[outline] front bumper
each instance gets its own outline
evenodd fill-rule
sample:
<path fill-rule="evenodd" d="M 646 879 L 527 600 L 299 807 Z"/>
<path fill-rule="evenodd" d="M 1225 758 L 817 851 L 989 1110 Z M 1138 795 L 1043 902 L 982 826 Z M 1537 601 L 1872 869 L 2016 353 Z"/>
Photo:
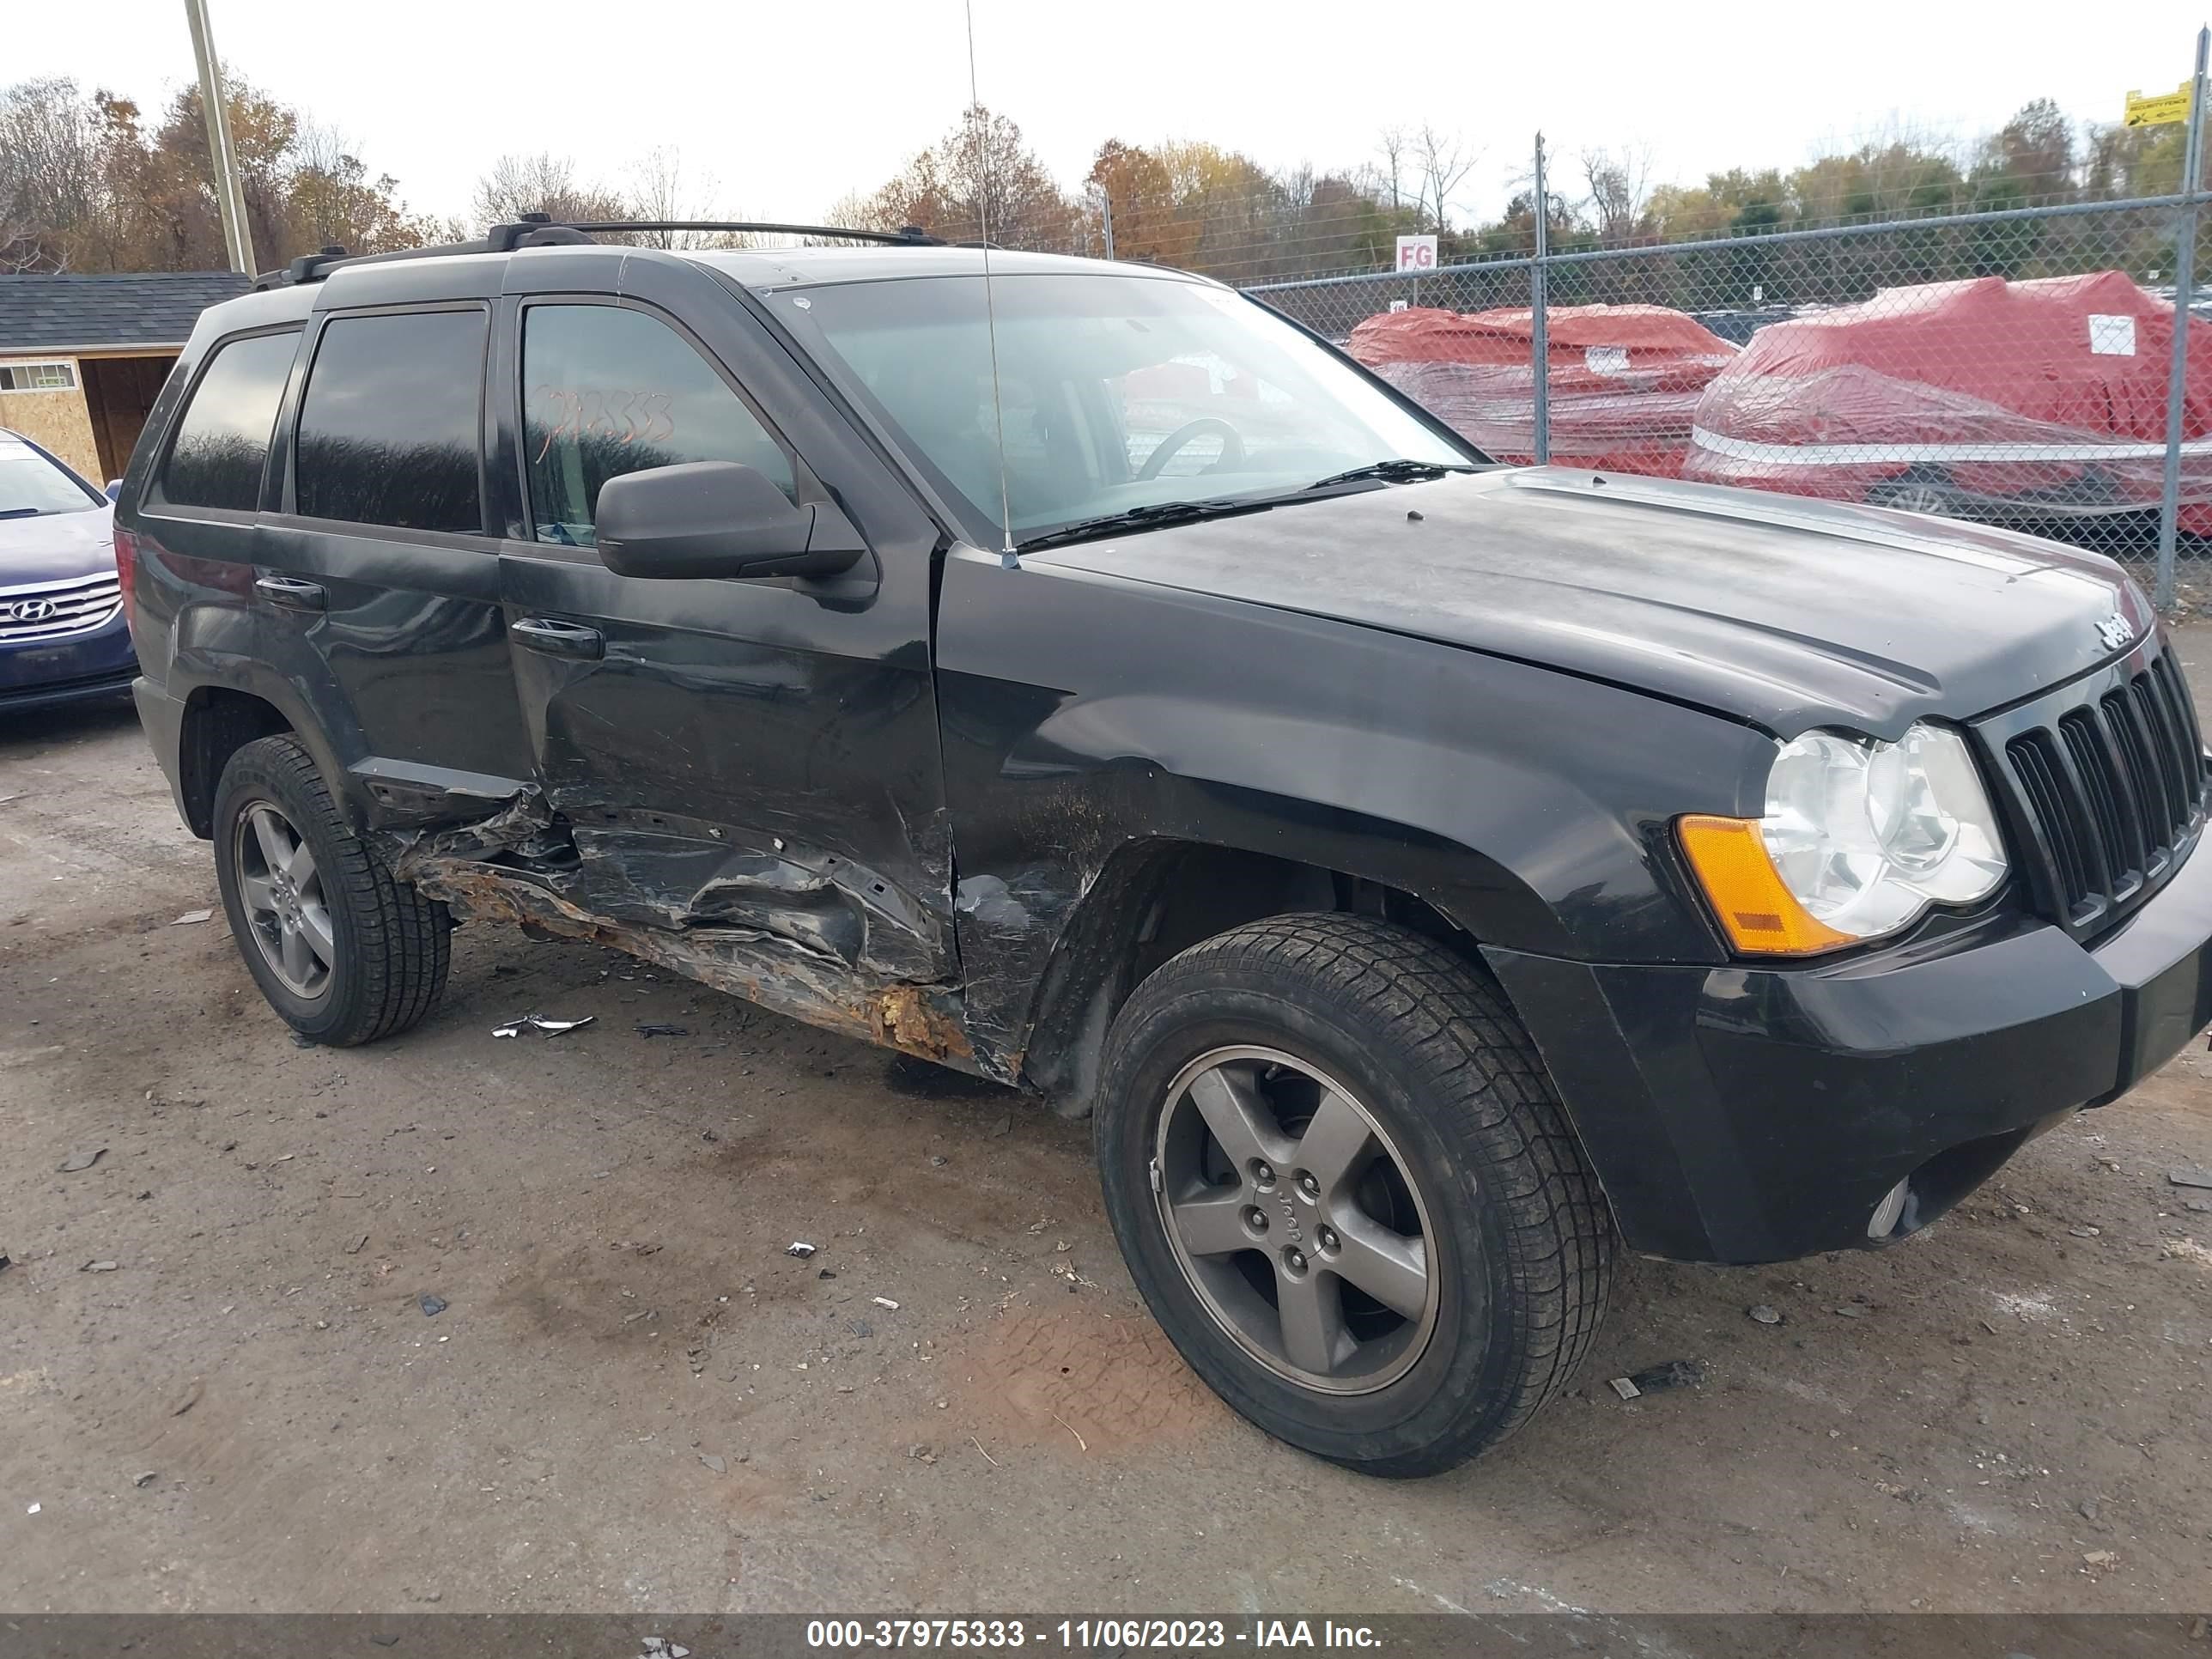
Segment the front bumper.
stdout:
<path fill-rule="evenodd" d="M 12 712 L 100 697 L 118 696 L 129 690 L 138 667 L 127 625 L 119 611 L 104 624 L 83 634 L 22 644 L 0 643 L 0 711 Z"/>
<path fill-rule="evenodd" d="M 1790 968 L 1597 965 L 1492 950 L 1485 952 L 1535 1038 L 1633 1249 L 1676 1260 L 1765 1262 L 1892 1241 L 1927 1225 L 1993 1173 L 2027 1139 L 2071 1111 L 2109 1102 L 2166 1061 L 2212 1019 L 2212 850 L 2200 842 L 2158 894 L 2091 949 L 2033 918 L 1997 915 L 1936 942 L 1838 962 Z M 1902 1216 L 1880 1239 L 1869 1238 L 1869 1218 L 1899 1182 L 1909 1183 Z"/>

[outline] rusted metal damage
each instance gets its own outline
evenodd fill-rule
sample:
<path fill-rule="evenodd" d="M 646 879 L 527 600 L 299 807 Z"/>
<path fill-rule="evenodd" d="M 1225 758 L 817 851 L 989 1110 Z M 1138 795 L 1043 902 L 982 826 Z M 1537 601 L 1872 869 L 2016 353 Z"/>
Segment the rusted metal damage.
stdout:
<path fill-rule="evenodd" d="M 962 996 L 950 981 L 907 979 L 861 948 L 848 957 L 851 938 L 793 925 L 782 913 L 754 924 L 730 898 L 747 884 L 719 879 L 717 904 L 696 915 L 672 916 L 659 908 L 631 906 L 635 885 L 580 858 L 577 841 L 533 790 L 473 824 L 429 831 L 398 831 L 383 836 L 395 874 L 468 920 L 513 922 L 534 933 L 586 940 L 619 951 L 805 1022 L 1001 1081 L 1014 1081 L 1002 1065 L 978 1053 L 963 1024 Z M 829 894 L 835 883 L 801 880 L 769 884 L 778 892 Z M 927 954 L 904 949 L 885 953 L 899 966 L 925 966 Z"/>

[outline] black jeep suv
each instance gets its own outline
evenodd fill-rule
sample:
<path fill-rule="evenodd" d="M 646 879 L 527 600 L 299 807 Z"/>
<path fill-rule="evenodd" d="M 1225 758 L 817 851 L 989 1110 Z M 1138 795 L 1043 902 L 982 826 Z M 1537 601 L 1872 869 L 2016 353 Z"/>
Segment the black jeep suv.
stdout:
<path fill-rule="evenodd" d="M 455 921 L 498 921 L 611 946 L 789 1014 L 1092 1111 L 1106 1202 L 1137 1285 L 1193 1368 L 1260 1425 L 1321 1455 L 1383 1474 L 1431 1472 L 1498 1442 L 1563 1387 L 1592 1340 L 1615 1249 L 1738 1264 L 1892 1243 L 1923 1229 L 2042 1128 L 2120 1095 L 2212 1018 L 2212 855 L 2199 851 L 2207 774 L 2189 692 L 2142 593 L 2106 560 L 1991 528 L 1568 469 L 1503 470 L 1316 338 L 1220 285 L 1157 268 L 923 246 L 672 253 L 507 226 L 478 246 L 429 256 L 313 262 L 204 315 L 148 425 L 115 514 L 146 726 L 187 824 L 213 842 L 222 900 L 250 972 L 295 1031 L 337 1045 L 392 1036 L 435 1004 Z"/>

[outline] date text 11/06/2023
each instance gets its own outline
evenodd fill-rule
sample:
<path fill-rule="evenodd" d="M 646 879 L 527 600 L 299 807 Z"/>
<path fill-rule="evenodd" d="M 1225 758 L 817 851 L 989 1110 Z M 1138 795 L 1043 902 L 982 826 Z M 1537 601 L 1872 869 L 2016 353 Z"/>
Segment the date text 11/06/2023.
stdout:
<path fill-rule="evenodd" d="M 1003 1619 L 895 1618 L 881 1619 L 810 1620 L 805 1629 L 807 1646 L 822 1650 L 919 1649 L 1015 1649 L 1036 1647 L 1070 1651 L 1153 1650 L 1166 1650 L 1243 1648 L 1267 1650 L 1302 1649 L 1371 1650 L 1382 1646 L 1381 1636 L 1368 1625 L 1301 1619 L 1151 1619 L 1132 1618 L 1039 1620 Z"/>

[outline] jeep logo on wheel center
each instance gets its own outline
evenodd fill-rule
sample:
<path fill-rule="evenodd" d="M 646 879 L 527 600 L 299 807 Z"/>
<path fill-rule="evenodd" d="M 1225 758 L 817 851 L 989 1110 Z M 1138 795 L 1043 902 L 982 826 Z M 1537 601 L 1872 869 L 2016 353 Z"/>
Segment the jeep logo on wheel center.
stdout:
<path fill-rule="evenodd" d="M 1277 1195 L 1279 1204 L 1283 1212 L 1286 1230 L 1292 1244 L 1302 1244 L 1304 1241 L 1303 1231 L 1300 1226 L 1296 1205 L 1288 1190 L 1282 1190 Z"/>

